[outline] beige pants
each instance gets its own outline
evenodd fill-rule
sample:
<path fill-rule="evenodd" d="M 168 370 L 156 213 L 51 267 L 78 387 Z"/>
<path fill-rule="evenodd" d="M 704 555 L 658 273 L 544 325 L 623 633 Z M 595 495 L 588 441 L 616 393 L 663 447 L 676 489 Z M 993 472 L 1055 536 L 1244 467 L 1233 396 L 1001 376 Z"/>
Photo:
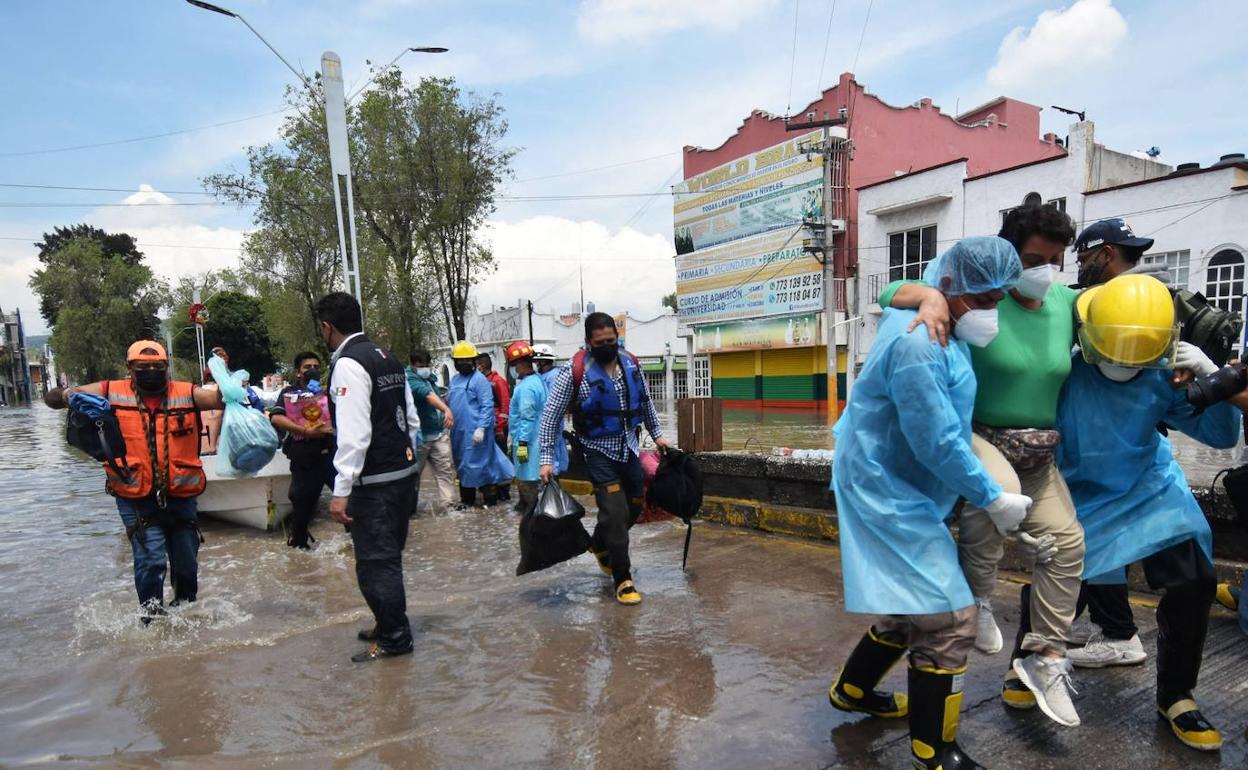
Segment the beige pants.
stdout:
<path fill-rule="evenodd" d="M 1071 624 L 1074 618 L 1083 568 L 1084 538 L 1069 491 L 1055 464 L 1017 473 L 997 448 L 978 435 L 973 435 L 972 448 L 991 477 L 1007 491 L 1027 495 L 1034 501 L 1020 529 L 1035 538 L 1050 534 L 1055 537 L 1058 552 L 1047 564 L 1034 565 L 1030 607 L 1032 631 L 1023 638 L 1022 649 L 1035 652 L 1049 650 L 1064 654 Z M 969 504 L 964 507 L 959 520 L 959 559 L 973 595 L 978 598 L 990 598 L 995 588 L 998 564 L 1004 552 L 1004 540 L 983 510 Z"/>
<path fill-rule="evenodd" d="M 436 439 L 427 439 L 422 443 L 420 451 L 420 460 L 422 464 L 422 475 L 428 478 L 427 474 L 432 473 L 438 492 L 438 503 L 443 511 L 452 509 L 458 501 L 457 487 L 455 482 L 456 472 L 453 460 L 451 443 L 449 431 L 445 431 Z"/>
<path fill-rule="evenodd" d="M 976 606 L 972 605 L 953 612 L 917 615 L 892 615 L 879 617 L 873 625 L 875 635 L 884 641 L 908 647 L 911 663 L 914 667 L 958 671 L 966 667 L 969 653 L 975 640 L 977 611 Z"/>

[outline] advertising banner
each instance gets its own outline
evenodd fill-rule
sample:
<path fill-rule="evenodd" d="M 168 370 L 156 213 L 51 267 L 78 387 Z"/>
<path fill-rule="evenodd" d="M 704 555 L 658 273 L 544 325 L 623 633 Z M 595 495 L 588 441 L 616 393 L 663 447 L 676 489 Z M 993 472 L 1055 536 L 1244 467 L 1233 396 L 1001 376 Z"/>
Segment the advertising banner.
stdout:
<path fill-rule="evenodd" d="M 696 332 L 695 346 L 698 353 L 708 353 L 805 347 L 821 344 L 818 314 L 811 313 L 806 315 L 729 322 L 722 324 L 712 324 L 699 327 Z"/>
<path fill-rule="evenodd" d="M 823 267 L 814 256 L 803 251 L 797 227 L 759 235 L 677 257 L 677 311 L 681 325 L 696 325 L 711 322 L 819 311 L 823 308 Z"/>
<path fill-rule="evenodd" d="M 817 129 L 681 182 L 674 189 L 674 233 L 676 254 L 684 254 L 778 229 L 796 226 L 804 220 L 823 220 L 823 156 L 814 153 L 808 158 L 802 148 L 823 136 Z"/>

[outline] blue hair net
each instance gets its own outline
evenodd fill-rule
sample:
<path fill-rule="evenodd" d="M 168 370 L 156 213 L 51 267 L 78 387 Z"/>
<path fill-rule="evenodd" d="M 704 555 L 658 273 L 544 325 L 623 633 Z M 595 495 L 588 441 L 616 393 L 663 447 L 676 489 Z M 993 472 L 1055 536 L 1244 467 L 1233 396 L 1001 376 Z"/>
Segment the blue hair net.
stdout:
<path fill-rule="evenodd" d="M 1022 266 L 1014 246 L 1006 240 L 996 236 L 979 236 L 961 239 L 945 252 L 930 262 L 924 273 L 923 281 L 950 296 L 984 293 L 995 290 L 1006 290 L 1020 279 L 1022 272 Z"/>

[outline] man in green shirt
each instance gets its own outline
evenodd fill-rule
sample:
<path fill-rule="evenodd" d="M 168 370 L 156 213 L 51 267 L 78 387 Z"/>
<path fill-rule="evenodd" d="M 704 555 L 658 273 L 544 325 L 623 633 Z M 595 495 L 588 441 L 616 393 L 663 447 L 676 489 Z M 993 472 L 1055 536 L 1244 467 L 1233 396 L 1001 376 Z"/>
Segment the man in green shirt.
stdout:
<path fill-rule="evenodd" d="M 1065 251 L 1076 235 L 1070 217 L 1050 206 L 1029 206 L 1009 213 L 999 235 L 1015 245 L 1024 269 L 1023 277 L 998 305 L 999 333 L 986 348 L 972 348 L 972 364 L 977 380 L 972 448 L 992 477 L 1008 491 L 1027 495 L 1035 501 L 1020 529 L 1019 542 L 1036 561 L 1028 609 L 1032 628 L 1016 646 L 1016 656 L 1023 658 L 1040 686 L 1031 690 L 1010 668 L 1002 688 L 1005 704 L 1022 709 L 1039 705 L 1048 716 L 1069 727 L 1080 723 L 1068 692 L 1070 663 L 1066 658 L 1066 642 L 1077 604 L 1083 564 L 1083 535 L 1070 494 L 1054 462 L 1056 412 L 1060 391 L 1071 369 L 1071 349 L 1074 336 L 1074 302 L 1077 292 L 1055 282 Z M 1003 641 L 992 612 L 990 597 L 995 588 L 997 564 L 1004 553 L 1004 541 L 983 511 L 968 504 L 959 517 L 959 558 L 978 607 L 976 648 L 991 654 L 1001 650 Z M 894 282 L 880 296 L 880 306 L 919 307 L 913 326 L 926 324 L 933 342 L 947 342 L 949 311 L 937 309 L 932 290 L 919 284 Z"/>
<path fill-rule="evenodd" d="M 431 354 L 426 350 L 419 349 L 412 352 L 406 374 L 421 423 L 422 443 L 419 451 L 421 465 L 432 469 L 434 479 L 437 486 L 441 511 L 450 510 L 458 501 L 455 482 L 455 467 L 453 462 L 449 431 L 453 427 L 454 419 L 450 409 L 440 396 L 437 380 L 431 369 Z"/>

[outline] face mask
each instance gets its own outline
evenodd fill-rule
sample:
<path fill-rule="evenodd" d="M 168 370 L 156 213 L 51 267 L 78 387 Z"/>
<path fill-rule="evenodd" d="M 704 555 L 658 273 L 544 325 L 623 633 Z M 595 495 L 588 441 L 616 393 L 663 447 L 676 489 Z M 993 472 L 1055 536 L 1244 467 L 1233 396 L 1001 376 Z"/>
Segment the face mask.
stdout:
<path fill-rule="evenodd" d="M 322 376 L 321 370 L 315 367 L 305 371 L 304 376 L 304 382 L 320 381 Z"/>
<path fill-rule="evenodd" d="M 1078 271 L 1077 278 L 1079 286 L 1086 288 L 1103 282 L 1104 271 L 1106 266 L 1105 261 L 1096 261 L 1095 258 L 1081 264 Z"/>
<path fill-rule="evenodd" d="M 511 378 L 517 380 L 522 378 L 518 371 L 516 367 L 512 366 L 507 368 Z"/>
<path fill-rule="evenodd" d="M 455 368 L 458 373 L 465 376 L 470 376 L 475 370 L 475 365 L 471 362 L 455 362 Z"/>
<path fill-rule="evenodd" d="M 998 310 L 994 309 L 970 309 L 957 319 L 954 328 L 954 335 L 964 342 L 979 347 L 985 347 L 998 335 Z"/>
<path fill-rule="evenodd" d="M 427 378 L 431 376 L 431 367 L 420 367 L 415 369 L 416 376 L 423 378 Z"/>
<path fill-rule="evenodd" d="M 613 342 L 600 346 L 591 346 L 590 351 L 595 361 L 603 365 L 607 364 L 616 359 L 618 352 L 618 343 Z"/>
<path fill-rule="evenodd" d="M 1097 366 L 1099 371 L 1107 378 L 1115 382 L 1123 383 L 1129 381 L 1139 374 L 1140 370 L 1139 368 L 1114 365 L 1102 363 L 1098 363 Z"/>
<path fill-rule="evenodd" d="M 142 369 L 134 371 L 134 377 L 137 388 L 141 391 L 146 393 L 153 394 L 163 393 L 167 388 L 168 379 L 167 372 L 163 370 Z"/>
<path fill-rule="evenodd" d="M 1056 277 L 1056 271 L 1054 266 L 1046 264 L 1037 267 L 1025 269 L 1020 279 L 1014 287 L 1024 297 L 1039 300 L 1045 297 Z"/>

